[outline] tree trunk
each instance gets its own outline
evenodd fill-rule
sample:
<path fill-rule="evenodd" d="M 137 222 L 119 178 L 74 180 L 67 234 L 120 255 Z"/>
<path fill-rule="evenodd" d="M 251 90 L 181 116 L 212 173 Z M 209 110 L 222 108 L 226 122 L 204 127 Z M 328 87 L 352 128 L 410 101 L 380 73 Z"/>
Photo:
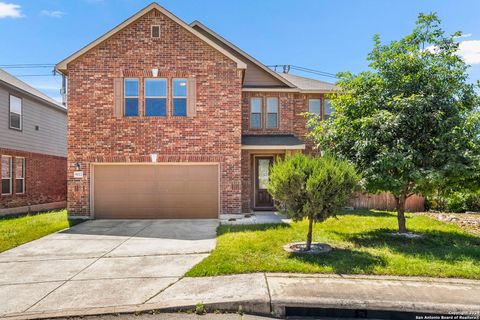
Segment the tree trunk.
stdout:
<path fill-rule="evenodd" d="M 407 233 L 406 225 L 405 212 L 406 195 L 405 194 L 401 194 L 401 195 L 397 197 L 398 196 L 395 197 L 396 203 L 397 216 L 399 231 L 399 233 Z"/>
<path fill-rule="evenodd" d="M 311 249 L 312 238 L 313 228 L 313 218 L 311 217 L 309 217 L 309 223 L 307 236 L 306 245 L 306 251 L 310 251 Z"/>

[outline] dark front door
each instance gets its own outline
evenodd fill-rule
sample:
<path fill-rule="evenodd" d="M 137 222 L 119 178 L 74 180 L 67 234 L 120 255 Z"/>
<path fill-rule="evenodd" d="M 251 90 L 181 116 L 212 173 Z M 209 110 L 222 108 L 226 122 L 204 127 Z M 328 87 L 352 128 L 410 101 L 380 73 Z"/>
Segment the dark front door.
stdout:
<path fill-rule="evenodd" d="M 273 162 L 273 157 L 255 157 L 255 208 L 260 209 L 273 209 L 273 200 L 271 196 L 267 190 L 267 186 L 269 179 L 270 169 Z"/>

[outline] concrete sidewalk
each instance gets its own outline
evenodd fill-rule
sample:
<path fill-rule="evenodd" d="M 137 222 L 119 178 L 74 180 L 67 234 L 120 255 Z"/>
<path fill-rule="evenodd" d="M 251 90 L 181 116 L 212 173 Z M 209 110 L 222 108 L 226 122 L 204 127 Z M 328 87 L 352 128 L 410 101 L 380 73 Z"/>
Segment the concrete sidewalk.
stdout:
<path fill-rule="evenodd" d="M 92 305 L 92 300 L 85 296 L 63 298 L 76 301 L 67 308 L 60 309 L 53 305 L 48 308 L 42 308 L 21 313 L 5 315 L 5 318 L 16 319 L 43 318 L 82 315 L 129 313 L 153 310 L 163 310 L 167 311 L 192 308 L 198 303 L 203 303 L 210 310 L 236 311 L 240 309 L 247 313 L 279 316 L 284 316 L 287 307 L 324 308 L 382 310 L 419 313 L 450 314 L 480 314 L 480 281 L 470 280 L 403 277 L 284 274 L 270 274 L 258 273 L 252 274 L 197 278 L 182 278 L 168 287 L 150 288 L 150 297 L 140 304 L 129 304 L 115 303 L 110 299 L 110 305 Z M 131 292 L 126 291 L 104 292 L 105 295 L 129 296 Z M 117 301 L 126 301 L 122 297 Z"/>

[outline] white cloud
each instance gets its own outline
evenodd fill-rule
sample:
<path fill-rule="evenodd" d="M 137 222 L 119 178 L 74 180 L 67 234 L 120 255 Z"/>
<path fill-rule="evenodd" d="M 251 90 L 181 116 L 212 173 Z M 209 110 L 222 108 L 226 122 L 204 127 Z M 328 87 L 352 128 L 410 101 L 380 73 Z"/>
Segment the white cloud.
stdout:
<path fill-rule="evenodd" d="M 454 37 L 457 38 L 468 38 L 472 36 L 472 33 L 465 33 L 467 34 L 463 34 L 460 36 Z"/>
<path fill-rule="evenodd" d="M 467 64 L 480 64 L 480 40 L 466 40 L 461 42 L 460 41 L 458 53 L 464 60 Z"/>
<path fill-rule="evenodd" d="M 23 17 L 23 15 L 21 11 L 21 6 L 16 4 L 10 3 L 0 2 L 0 19 L 9 17 L 12 18 L 19 18 Z"/>
<path fill-rule="evenodd" d="M 43 16 L 53 17 L 55 18 L 59 18 L 63 17 L 66 13 L 62 11 L 56 10 L 52 11 L 46 10 L 42 10 L 40 14 Z"/>
<path fill-rule="evenodd" d="M 480 64 L 480 40 L 466 40 L 459 42 L 459 47 L 457 52 L 459 56 L 461 56 L 465 62 L 470 65 Z M 424 50 L 428 51 L 432 53 L 436 53 L 438 51 L 438 47 L 432 45 L 425 48 Z"/>

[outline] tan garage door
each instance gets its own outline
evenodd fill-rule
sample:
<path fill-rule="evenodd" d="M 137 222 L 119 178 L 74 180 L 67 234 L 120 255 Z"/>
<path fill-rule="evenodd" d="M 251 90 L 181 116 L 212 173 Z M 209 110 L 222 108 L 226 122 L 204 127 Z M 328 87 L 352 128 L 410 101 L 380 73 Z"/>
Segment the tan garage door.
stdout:
<path fill-rule="evenodd" d="M 129 164 L 111 165 L 94 165 L 93 186 L 93 207 L 95 219 L 130 219 L 177 218 L 181 219 L 194 218 L 217 218 L 219 210 L 219 195 L 218 166 L 214 164 L 197 165 L 191 164 L 145 164 L 133 165 Z"/>

